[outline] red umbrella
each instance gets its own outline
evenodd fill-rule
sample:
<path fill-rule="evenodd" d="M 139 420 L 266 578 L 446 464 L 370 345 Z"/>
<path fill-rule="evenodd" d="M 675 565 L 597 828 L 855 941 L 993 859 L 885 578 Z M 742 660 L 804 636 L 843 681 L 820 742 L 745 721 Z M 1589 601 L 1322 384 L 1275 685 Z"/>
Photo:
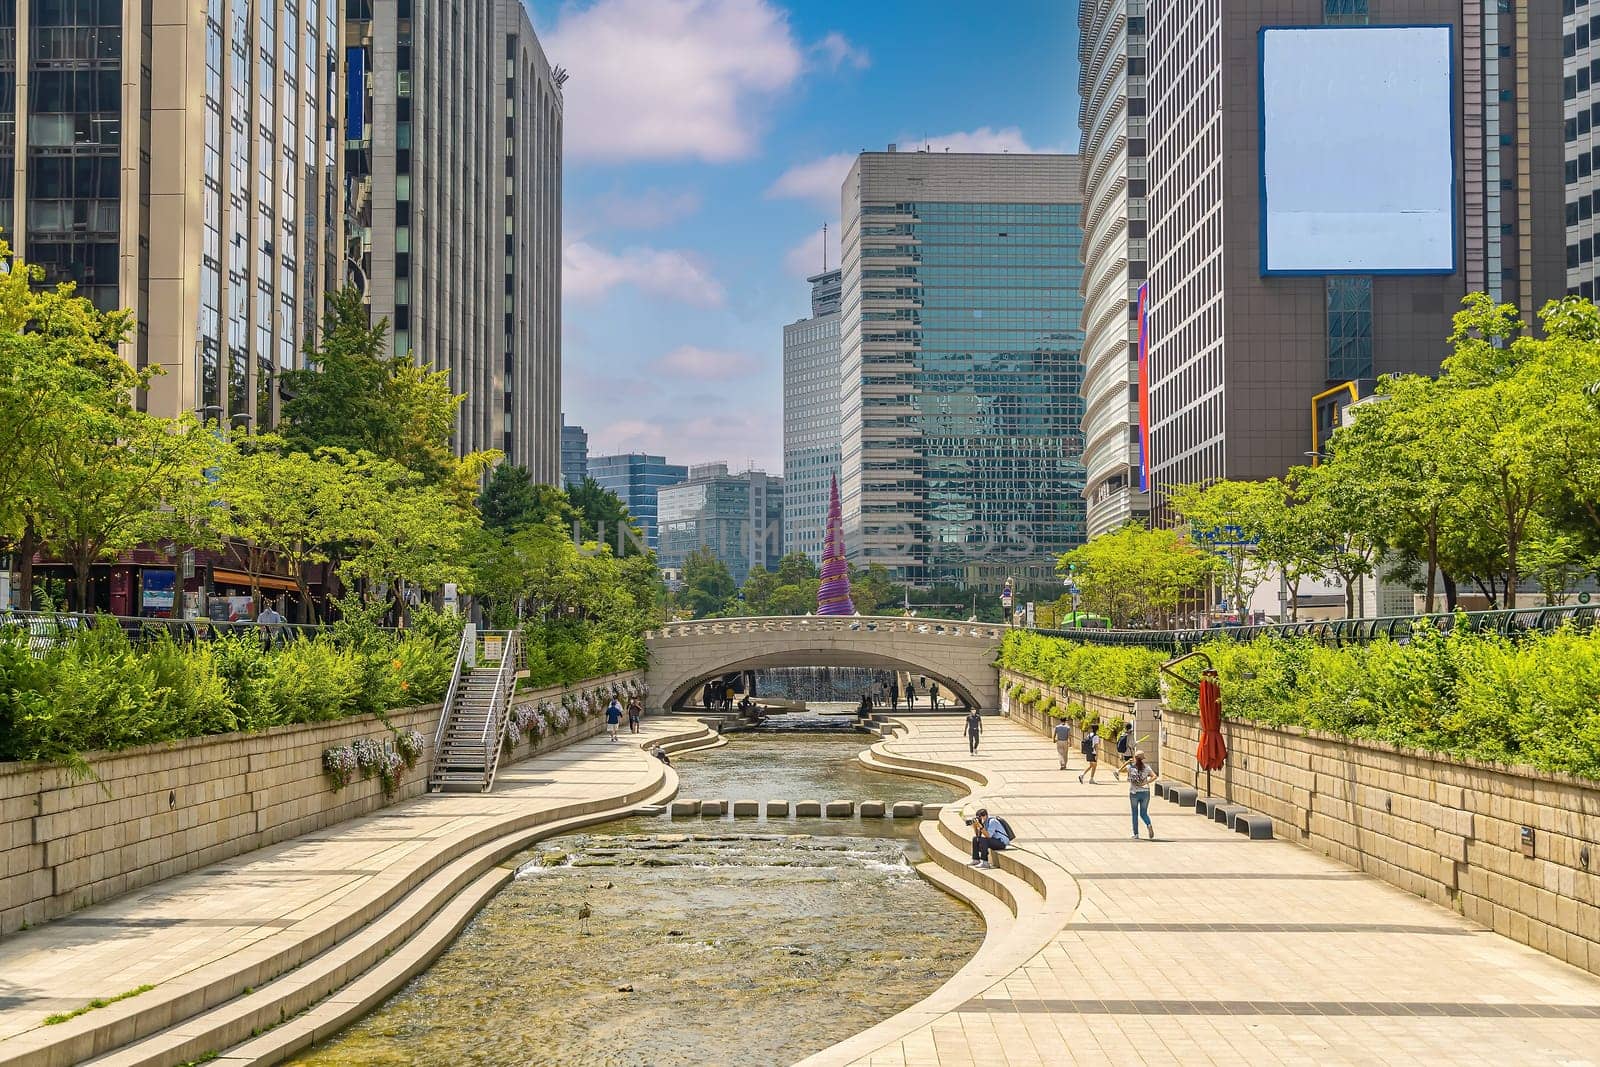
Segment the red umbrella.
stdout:
<path fill-rule="evenodd" d="M 1227 748 L 1221 732 L 1221 707 L 1220 688 L 1216 671 L 1208 669 L 1202 672 L 1198 689 L 1198 701 L 1201 723 L 1201 732 L 1197 750 L 1197 764 L 1209 772 L 1223 767 L 1227 757 Z"/>

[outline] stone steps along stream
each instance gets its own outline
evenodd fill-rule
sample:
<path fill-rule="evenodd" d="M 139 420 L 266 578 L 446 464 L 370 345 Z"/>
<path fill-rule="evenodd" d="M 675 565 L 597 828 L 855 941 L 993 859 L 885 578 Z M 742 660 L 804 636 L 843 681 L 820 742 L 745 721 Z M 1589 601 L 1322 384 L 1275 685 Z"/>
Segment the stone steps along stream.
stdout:
<path fill-rule="evenodd" d="M 665 805 L 665 813 L 672 817 L 698 817 L 779 818 L 880 818 L 909 819 L 936 818 L 945 805 L 910 801 L 891 802 L 878 800 L 851 801 L 847 800 L 822 801 L 806 800 L 792 803 L 787 800 L 773 799 L 765 801 L 679 798 Z"/>

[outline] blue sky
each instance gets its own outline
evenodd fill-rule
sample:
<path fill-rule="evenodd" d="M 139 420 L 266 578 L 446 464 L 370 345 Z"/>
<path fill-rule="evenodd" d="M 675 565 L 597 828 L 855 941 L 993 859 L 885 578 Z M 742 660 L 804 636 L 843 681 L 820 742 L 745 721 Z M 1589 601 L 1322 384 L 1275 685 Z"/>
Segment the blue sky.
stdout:
<path fill-rule="evenodd" d="M 788 4 L 767 0 L 527 0 L 550 60 L 571 72 L 565 92 L 564 406 L 569 420 L 587 427 L 592 454 L 631 450 L 661 452 L 677 463 L 719 460 L 781 472 L 781 327 L 809 313 L 805 276 L 822 265 L 821 227 L 830 226 L 829 265 L 837 265 L 838 185 L 854 153 L 896 142 L 905 150 L 928 138 L 938 150 L 1071 151 L 1077 144 L 1075 5 L 1059 0 L 1001 0 L 997 3 L 817 0 Z"/>

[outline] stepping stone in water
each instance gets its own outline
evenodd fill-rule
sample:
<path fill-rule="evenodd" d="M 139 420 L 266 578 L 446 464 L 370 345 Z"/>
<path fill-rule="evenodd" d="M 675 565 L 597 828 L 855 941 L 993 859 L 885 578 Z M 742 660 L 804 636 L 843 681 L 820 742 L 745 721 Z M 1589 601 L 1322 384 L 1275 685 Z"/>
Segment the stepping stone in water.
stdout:
<path fill-rule="evenodd" d="M 795 815 L 798 817 L 819 817 L 822 813 L 822 806 L 820 801 L 801 801 L 795 804 Z"/>
<path fill-rule="evenodd" d="M 739 800 L 733 802 L 732 813 L 735 817 L 746 816 L 758 816 L 760 812 L 760 803 L 754 800 Z"/>
<path fill-rule="evenodd" d="M 701 802 L 697 799 L 682 799 L 672 801 L 670 807 L 670 815 L 675 816 L 691 816 L 699 813 Z"/>
<path fill-rule="evenodd" d="M 859 802 L 858 809 L 859 815 L 864 818 L 881 817 L 885 814 L 886 806 L 884 802 L 867 800 Z"/>
<path fill-rule="evenodd" d="M 768 800 L 766 803 L 766 813 L 768 817 L 787 817 L 790 812 L 790 803 L 786 800 Z"/>
<path fill-rule="evenodd" d="M 854 813 L 854 802 L 843 800 L 827 802 L 824 813 L 830 818 L 851 817 Z"/>
<path fill-rule="evenodd" d="M 906 818 L 916 818 L 920 816 L 922 806 L 919 802 L 901 801 L 893 803 L 892 810 L 892 816 L 897 819 Z"/>
<path fill-rule="evenodd" d="M 701 802 L 700 809 L 700 814 L 704 816 L 719 817 L 725 814 L 727 810 L 727 801 L 723 800 L 706 800 Z"/>

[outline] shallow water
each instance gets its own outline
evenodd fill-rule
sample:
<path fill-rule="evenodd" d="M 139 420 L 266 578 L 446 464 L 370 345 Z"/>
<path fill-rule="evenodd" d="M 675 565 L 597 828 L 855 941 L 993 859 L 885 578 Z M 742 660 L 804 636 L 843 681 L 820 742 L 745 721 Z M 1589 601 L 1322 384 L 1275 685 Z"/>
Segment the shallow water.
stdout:
<path fill-rule="evenodd" d="M 890 820 L 669 820 L 659 817 L 622 820 L 540 843 L 519 859 L 519 873 L 434 964 L 366 1018 L 293 1062 L 303 1064 L 527 1064 L 657 1067 L 785 1065 L 858 1032 L 929 995 L 969 958 L 983 937 L 978 917 L 915 875 L 914 823 Z M 871 772 L 852 764 L 869 737 L 769 737 L 753 734 L 730 738 L 730 746 L 678 760 L 684 795 L 746 799 L 913 798 L 919 786 L 950 796 L 941 786 Z M 593 913 L 586 923 L 577 916 L 584 903 Z"/>

